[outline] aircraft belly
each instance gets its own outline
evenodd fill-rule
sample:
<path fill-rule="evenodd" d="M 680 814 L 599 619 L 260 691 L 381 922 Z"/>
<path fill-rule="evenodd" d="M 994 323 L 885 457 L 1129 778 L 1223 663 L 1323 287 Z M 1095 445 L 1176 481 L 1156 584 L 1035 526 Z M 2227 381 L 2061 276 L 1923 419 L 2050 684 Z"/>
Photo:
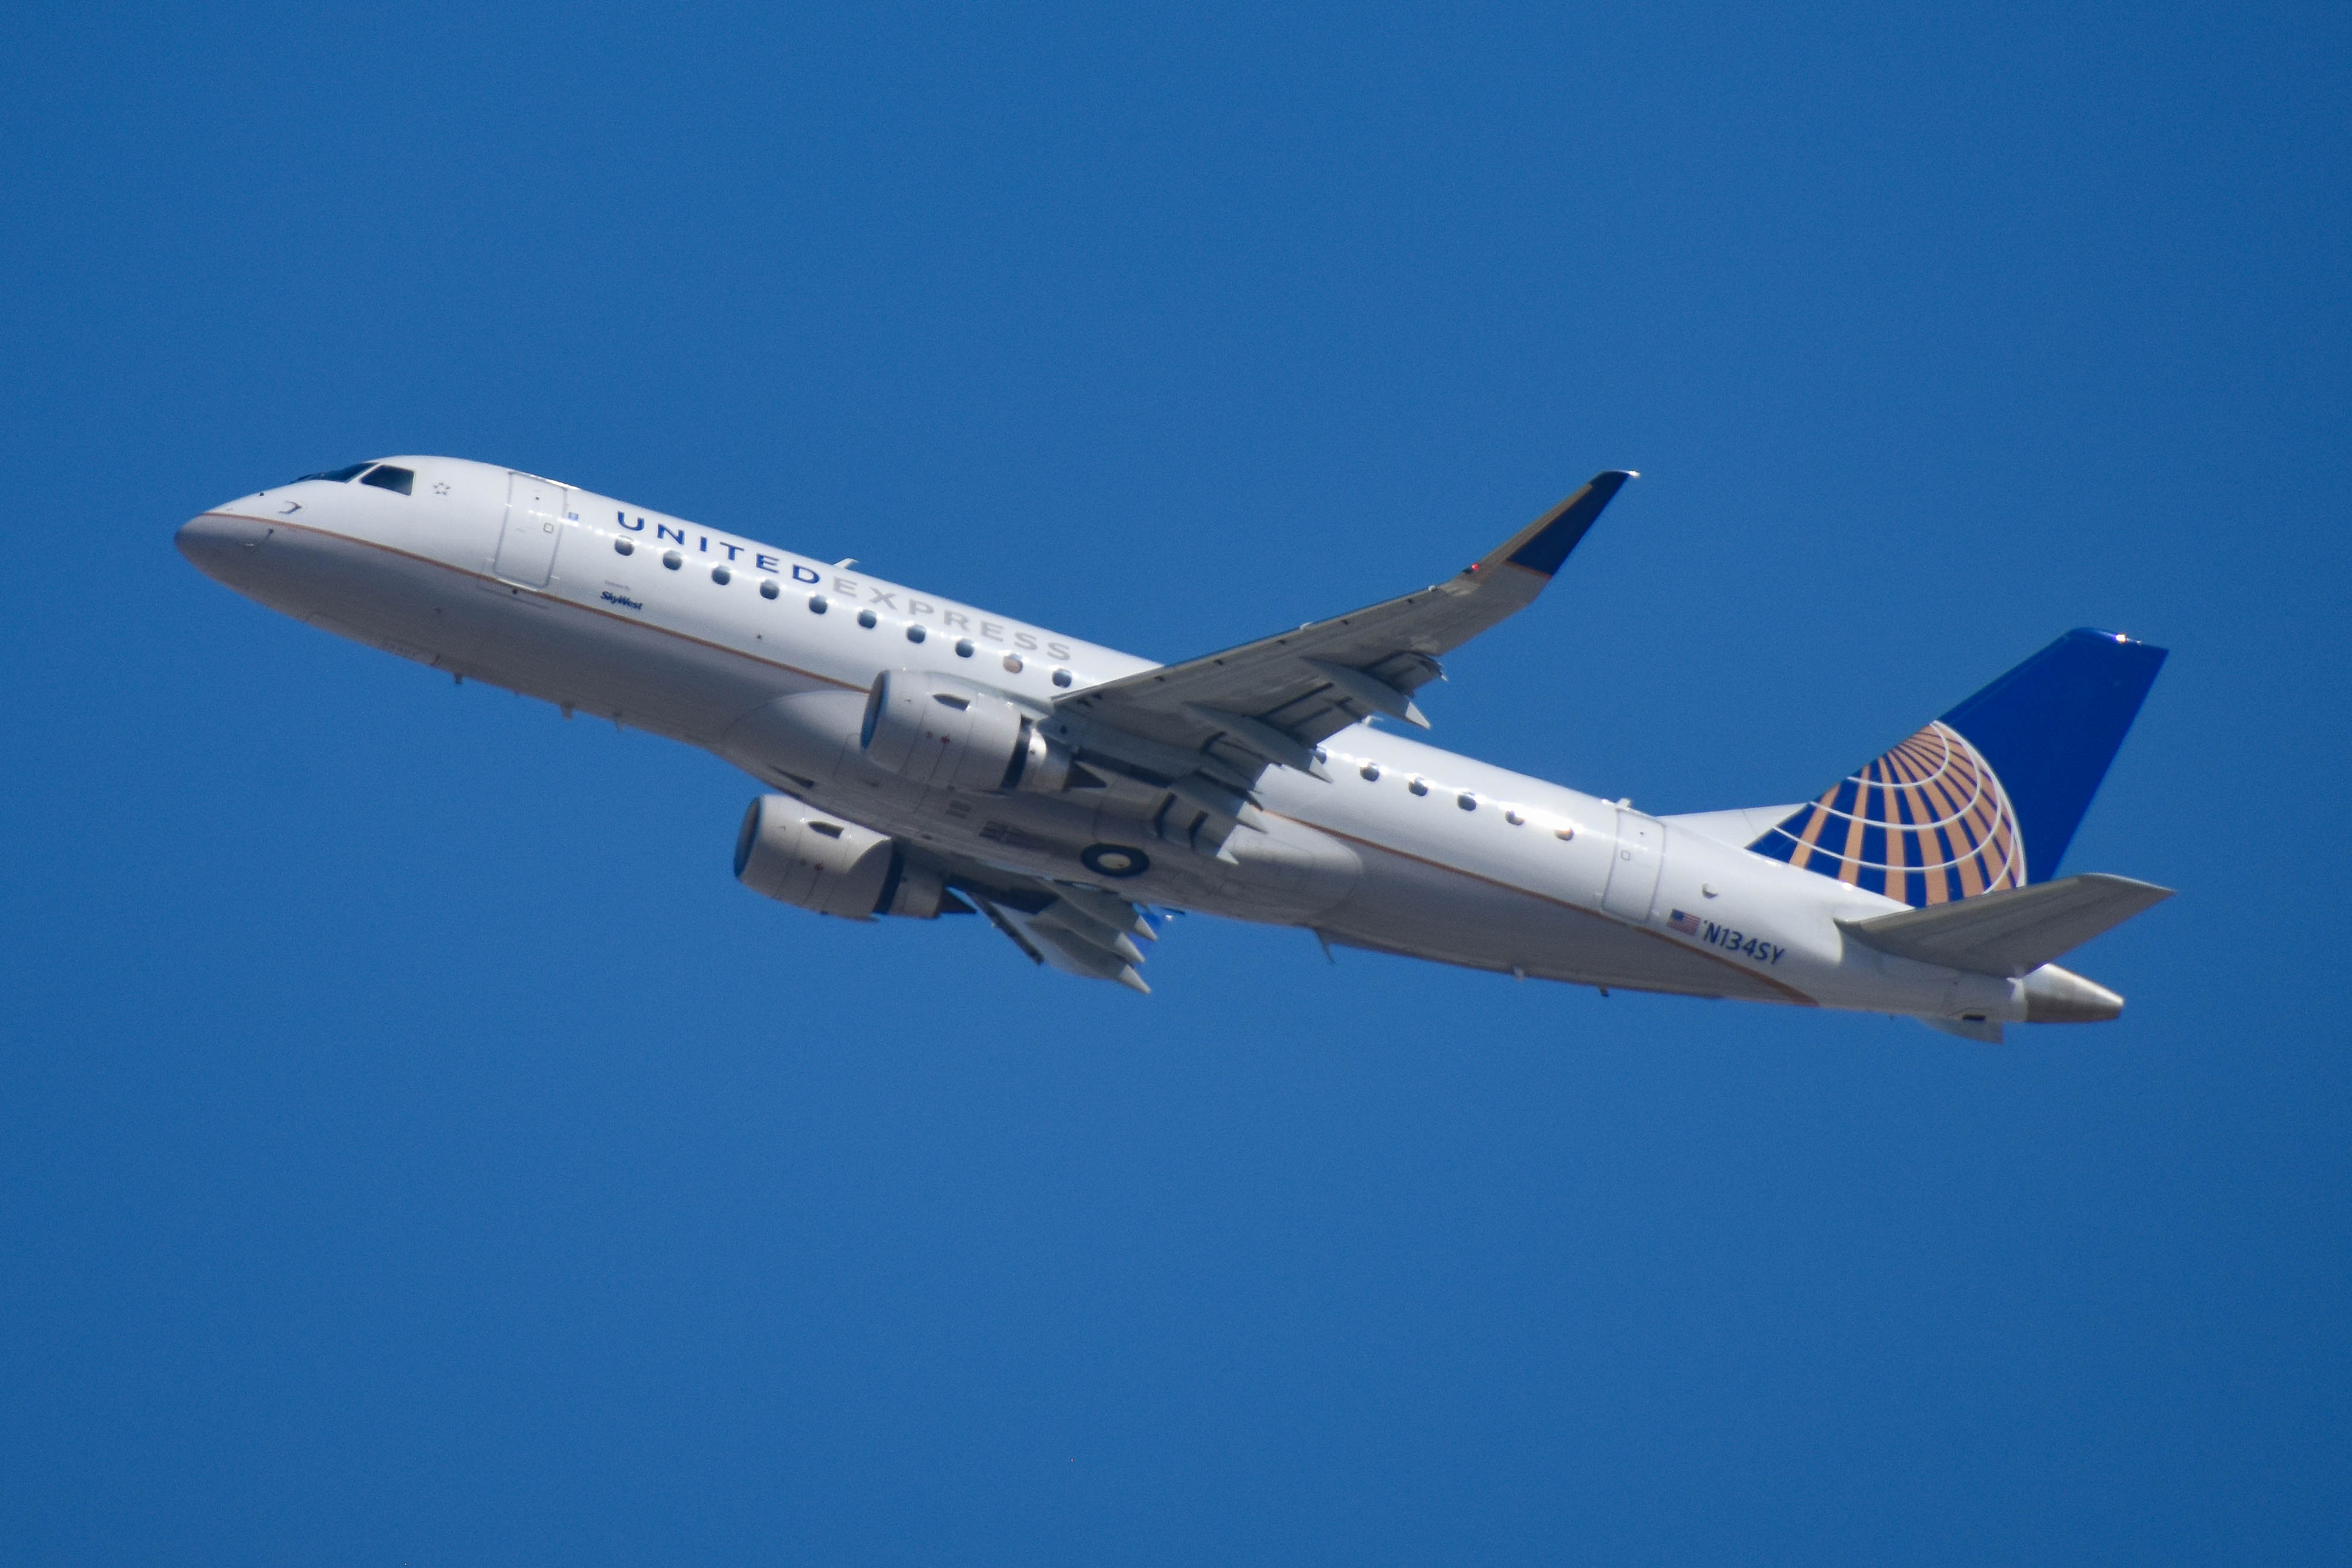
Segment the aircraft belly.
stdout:
<path fill-rule="evenodd" d="M 1806 999 L 1702 953 L 1571 904 L 1410 857 L 1368 848 L 1362 854 L 1364 879 L 1350 897 L 1315 924 L 1334 943 L 1475 967 L 1585 984 L 1698 996 L 1781 1001 Z"/>
<path fill-rule="evenodd" d="M 253 592 L 264 602 L 337 634 L 488 683 L 701 746 L 713 746 L 737 716 L 805 676 L 652 625 L 521 590 L 388 548 L 307 528 L 280 527 L 270 538 L 268 580 Z"/>
<path fill-rule="evenodd" d="M 265 536 L 255 550 L 261 567 L 238 590 L 270 608 L 342 636 L 430 664 L 461 663 L 478 652 L 485 631 L 484 619 L 456 595 L 458 581 L 445 570 L 311 528 L 282 522 L 258 525 Z"/>
<path fill-rule="evenodd" d="M 517 601 L 508 607 L 479 656 L 479 674 L 491 684 L 619 718 L 623 723 L 704 747 L 716 747 L 736 716 L 770 696 L 784 675 L 751 661 L 644 626 L 602 620 L 566 604 L 526 605 Z"/>
<path fill-rule="evenodd" d="M 1352 847 L 1309 826 L 1277 817 L 1267 817 L 1265 831 L 1237 830 L 1225 841 L 1225 850 L 1238 863 L 1223 878 L 1213 910 L 1244 919 L 1274 924 L 1298 924 L 1315 919 L 1349 900 L 1364 874 L 1361 859 Z"/>
<path fill-rule="evenodd" d="M 722 757 L 761 779 L 805 788 L 847 779 L 866 698 L 865 694 L 838 687 L 812 685 L 771 698 L 751 707 L 731 725 L 716 748 Z"/>

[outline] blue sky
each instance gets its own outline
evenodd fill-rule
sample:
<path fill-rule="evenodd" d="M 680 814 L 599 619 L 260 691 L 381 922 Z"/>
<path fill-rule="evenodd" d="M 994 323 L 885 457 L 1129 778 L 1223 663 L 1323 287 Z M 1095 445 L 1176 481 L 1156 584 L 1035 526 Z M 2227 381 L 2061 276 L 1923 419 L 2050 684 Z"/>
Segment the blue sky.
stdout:
<path fill-rule="evenodd" d="M 0 1555 L 29 1563 L 2339 1562 L 2348 1553 L 2347 1031 L 2337 880 L 2347 848 L 2347 31 L 2340 7 L 1706 8 L 1612 9 L 317 8 L 26 8 L 0 47 L 0 430 L 19 563 L 1 632 L 14 756 L 0 917 Z M 2123 629 L 2175 652 L 2067 862 L 2182 890 L 2077 959 L 2132 999 L 2121 1023 L 1974 1048 L 1904 1022 L 1572 990 L 1318 949 L 1306 934 L 1177 921 L 1139 997 L 1034 971 L 985 929 L 844 925 L 761 902 L 726 874 L 748 782 L 711 758 L 436 675 L 271 615 L 197 576 L 169 532 L 205 506 L 305 471 L 398 450 L 471 455 L 551 475 L 1166 659 L 1223 645 L 1440 578 L 1605 465 L 1643 469 L 1538 607 L 1461 652 L 1426 702 L 1443 743 L 1663 811 L 1801 798 L 2072 625 Z"/>

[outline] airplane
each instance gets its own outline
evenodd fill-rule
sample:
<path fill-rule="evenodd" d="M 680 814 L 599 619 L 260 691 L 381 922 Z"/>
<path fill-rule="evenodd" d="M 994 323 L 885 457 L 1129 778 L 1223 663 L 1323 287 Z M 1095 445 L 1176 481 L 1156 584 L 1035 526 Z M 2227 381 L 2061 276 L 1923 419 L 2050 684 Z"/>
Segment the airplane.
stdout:
<path fill-rule="evenodd" d="M 2075 629 L 1808 800 L 1663 816 L 1436 748 L 1402 731 L 1429 727 L 1415 695 L 1442 674 L 1439 657 L 1532 603 L 1633 473 L 1604 471 L 1465 569 L 1429 588 L 1216 653 L 1164 665 L 964 603 L 515 469 L 452 458 L 397 455 L 320 473 L 208 509 L 177 529 L 176 547 L 205 574 L 267 607 L 423 664 L 706 748 L 761 782 L 735 838 L 735 876 L 766 898 L 852 921 L 978 914 L 1034 963 L 1149 992 L 1140 968 L 1171 909 L 1307 929 L 1335 945 L 1583 986 L 1885 1013 L 1994 1044 L 2009 1024 L 2099 1022 L 2119 1017 L 2123 998 L 2053 960 L 2171 894 L 2145 881 L 2056 872 L 2167 652 L 2116 632 Z"/>

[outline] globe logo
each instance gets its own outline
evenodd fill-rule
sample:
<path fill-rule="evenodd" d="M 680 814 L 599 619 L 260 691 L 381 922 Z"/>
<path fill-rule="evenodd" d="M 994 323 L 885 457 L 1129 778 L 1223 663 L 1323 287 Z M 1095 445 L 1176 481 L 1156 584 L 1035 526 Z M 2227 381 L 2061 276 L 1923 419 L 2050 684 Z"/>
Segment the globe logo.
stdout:
<path fill-rule="evenodd" d="M 1936 720 L 1799 810 L 1748 847 L 1754 852 L 1919 907 L 2025 883 L 2025 856 L 2015 814 L 1996 774 L 1966 738 L 1942 721 Z"/>

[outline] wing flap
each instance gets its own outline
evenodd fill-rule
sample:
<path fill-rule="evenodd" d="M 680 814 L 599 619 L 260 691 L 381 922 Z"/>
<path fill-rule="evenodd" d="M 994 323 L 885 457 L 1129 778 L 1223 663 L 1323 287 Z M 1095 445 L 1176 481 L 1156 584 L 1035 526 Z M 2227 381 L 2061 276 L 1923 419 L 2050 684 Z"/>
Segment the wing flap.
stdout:
<path fill-rule="evenodd" d="M 1157 940 L 1157 932 L 1137 905 L 1100 889 L 1063 883 L 948 855 L 947 884 L 971 902 L 1033 962 L 1084 977 L 1111 980 L 1144 994 L 1150 993 L 1139 972 L 1145 953 L 1134 939 Z"/>
<path fill-rule="evenodd" d="M 2086 873 L 2024 887 L 1993 892 L 1960 901 L 1895 912 L 1862 920 L 1838 920 L 1839 928 L 1864 945 L 1903 957 L 1971 972 L 2013 977 L 2023 976 L 2172 895 L 2172 889 L 2105 873 Z"/>

